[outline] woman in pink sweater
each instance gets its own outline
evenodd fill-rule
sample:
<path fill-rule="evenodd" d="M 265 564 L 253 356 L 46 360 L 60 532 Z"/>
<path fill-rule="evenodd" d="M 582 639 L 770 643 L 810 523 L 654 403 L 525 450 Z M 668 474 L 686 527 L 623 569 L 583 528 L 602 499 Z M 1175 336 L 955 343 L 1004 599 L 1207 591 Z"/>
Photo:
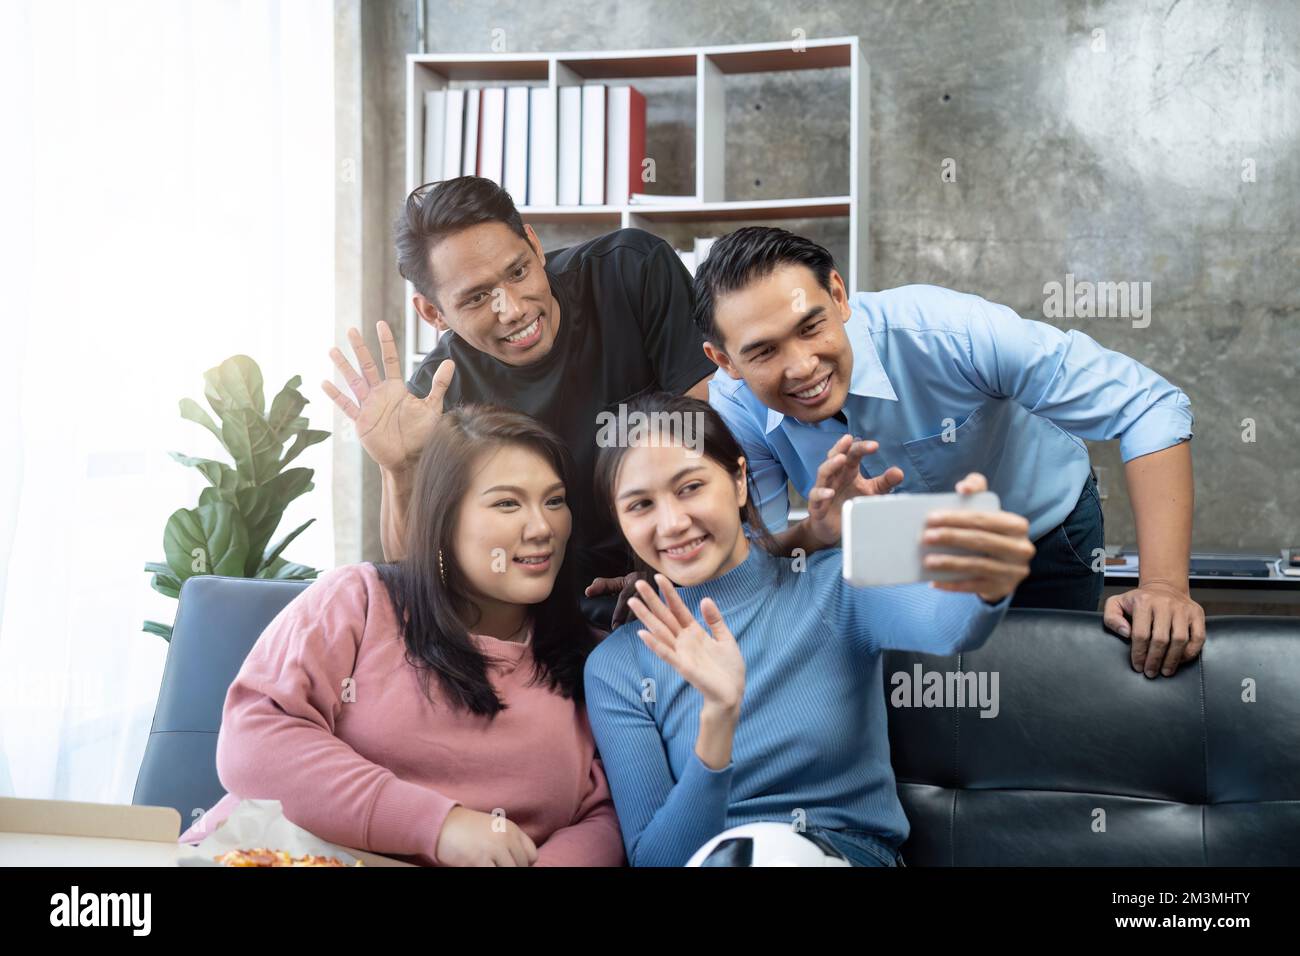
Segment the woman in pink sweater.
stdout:
<path fill-rule="evenodd" d="M 595 640 L 577 605 L 566 548 L 572 519 L 565 497 L 568 452 L 548 429 L 520 413 L 483 406 L 462 406 L 444 412 L 418 465 L 406 533 L 409 556 L 395 565 L 349 565 L 324 574 L 285 608 L 263 632 L 227 693 L 217 750 L 217 773 L 229 793 L 179 839 L 197 843 L 222 821 L 242 798 L 277 799 L 290 821 L 331 842 L 433 865 L 622 865 L 624 858 L 619 827 L 582 702 L 584 661 Z"/>

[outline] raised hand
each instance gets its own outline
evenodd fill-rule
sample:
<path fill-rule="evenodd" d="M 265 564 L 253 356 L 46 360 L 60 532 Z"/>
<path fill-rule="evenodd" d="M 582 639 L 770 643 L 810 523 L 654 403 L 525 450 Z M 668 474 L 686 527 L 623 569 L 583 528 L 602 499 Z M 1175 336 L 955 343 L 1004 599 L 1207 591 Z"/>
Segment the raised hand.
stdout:
<path fill-rule="evenodd" d="M 361 369 L 360 375 L 338 347 L 330 349 L 330 357 L 343 376 L 356 401 L 343 394 L 332 382 L 322 381 L 322 389 L 354 423 L 362 447 L 381 468 L 396 471 L 411 467 L 418 459 L 442 413 L 444 399 L 454 373 L 454 362 L 445 359 L 436 370 L 429 394 L 423 400 L 410 392 L 402 376 L 396 343 L 388 323 L 380 319 L 376 324 L 383 365 L 382 375 L 359 330 L 350 327 L 347 335 Z"/>
<path fill-rule="evenodd" d="M 859 496 L 887 494 L 904 479 L 904 474 L 899 467 L 890 467 L 880 475 L 868 478 L 861 474 L 860 463 L 865 456 L 879 450 L 878 442 L 871 440 L 855 440 L 846 433 L 831 447 L 826 458 L 820 466 L 808 498 L 809 532 L 824 546 L 835 546 L 840 542 L 842 505 L 846 501 Z"/>
<path fill-rule="evenodd" d="M 636 582 L 637 597 L 630 598 L 628 605 L 646 628 L 637 632 L 647 647 L 703 695 L 705 707 L 732 714 L 738 713 L 744 689 L 745 665 L 737 643 L 712 598 L 703 598 L 699 609 L 708 626 L 708 632 L 693 617 L 667 577 L 659 573 L 654 577 L 664 593 L 664 601 L 644 579 Z"/>

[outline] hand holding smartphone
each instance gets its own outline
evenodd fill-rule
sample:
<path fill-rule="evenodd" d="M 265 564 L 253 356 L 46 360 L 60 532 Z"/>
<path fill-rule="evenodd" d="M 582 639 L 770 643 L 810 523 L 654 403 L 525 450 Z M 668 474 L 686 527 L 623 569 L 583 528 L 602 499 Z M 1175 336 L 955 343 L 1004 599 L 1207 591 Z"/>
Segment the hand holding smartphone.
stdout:
<path fill-rule="evenodd" d="M 928 516 L 934 512 L 1000 512 L 1000 500 L 994 492 L 983 491 L 973 494 L 895 494 L 854 498 L 844 503 L 842 517 L 843 577 L 858 587 L 908 584 L 926 581 L 954 581 L 965 576 L 961 572 L 930 570 L 923 565 L 928 554 L 971 554 L 975 552 L 959 548 L 925 545 L 922 540 Z"/>
<path fill-rule="evenodd" d="M 1011 594 L 1028 575 L 1035 548 L 1028 537 L 1029 525 L 1025 517 L 1001 510 L 999 498 L 988 490 L 986 478 L 973 472 L 956 484 L 957 494 L 903 494 L 856 498 L 843 504 L 843 576 L 858 587 L 929 582 L 934 589 L 975 594 L 988 603 L 996 603 Z"/>

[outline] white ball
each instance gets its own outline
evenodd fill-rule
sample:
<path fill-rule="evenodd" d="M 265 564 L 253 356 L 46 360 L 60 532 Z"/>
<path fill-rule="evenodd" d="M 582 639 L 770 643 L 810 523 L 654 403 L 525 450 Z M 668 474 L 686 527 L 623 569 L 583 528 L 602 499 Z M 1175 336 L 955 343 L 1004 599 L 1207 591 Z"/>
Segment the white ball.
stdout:
<path fill-rule="evenodd" d="M 741 825 L 727 830 L 714 837 L 693 854 L 685 866 L 760 867 L 794 866 L 800 867 L 851 866 L 849 861 L 829 847 L 825 850 L 788 824 L 768 822 Z"/>

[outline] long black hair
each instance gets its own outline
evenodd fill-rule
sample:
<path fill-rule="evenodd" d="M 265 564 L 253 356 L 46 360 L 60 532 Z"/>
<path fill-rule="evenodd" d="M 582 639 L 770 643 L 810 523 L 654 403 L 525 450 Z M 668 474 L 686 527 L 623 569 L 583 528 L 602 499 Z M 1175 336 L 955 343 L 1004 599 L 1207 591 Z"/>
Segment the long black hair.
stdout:
<path fill-rule="evenodd" d="M 711 405 L 699 399 L 660 391 L 639 395 L 625 403 L 628 422 L 636 421 L 633 415 L 645 416 L 640 420 L 651 423 L 675 423 L 679 437 L 688 434 L 683 424 L 690 415 L 692 421 L 699 423 L 692 437 L 701 443 L 703 454 L 721 467 L 734 479 L 740 478 L 739 459 L 744 456 L 743 450 L 721 417 Z M 598 451 L 594 473 L 594 488 L 598 506 L 606 510 L 618 525 L 618 518 L 614 492 L 619 471 L 629 449 L 629 442 L 604 444 Z M 749 526 L 745 533 L 752 543 L 775 555 L 782 555 L 781 549 L 764 524 L 756 503 L 756 488 L 751 471 L 746 467 L 747 494 L 745 504 L 738 509 L 742 527 Z M 648 576 L 654 571 L 630 548 L 635 570 Z M 654 438 L 661 442 L 672 435 L 659 433 Z"/>
<path fill-rule="evenodd" d="M 477 462 L 487 453 L 504 446 L 519 446 L 532 450 L 550 464 L 567 487 L 572 490 L 573 463 L 561 440 L 541 423 L 522 413 L 491 405 L 471 404 L 447 409 L 436 426 L 417 467 L 405 531 L 406 557 L 398 562 L 376 566 L 403 627 L 407 661 L 419 670 L 429 697 L 429 678 L 436 678 L 452 704 L 477 715 L 493 717 L 505 707 L 488 679 L 489 661 L 469 636 L 479 617 L 466 578 L 456 558 L 454 543 L 461 505 Z M 534 629 L 531 647 L 534 666 L 533 684 L 542 682 L 566 698 L 582 701 L 583 665 L 596 640 L 577 602 L 572 548 L 567 548 L 549 597 L 530 608 Z M 439 565 L 440 550 L 446 579 L 444 584 Z"/>

